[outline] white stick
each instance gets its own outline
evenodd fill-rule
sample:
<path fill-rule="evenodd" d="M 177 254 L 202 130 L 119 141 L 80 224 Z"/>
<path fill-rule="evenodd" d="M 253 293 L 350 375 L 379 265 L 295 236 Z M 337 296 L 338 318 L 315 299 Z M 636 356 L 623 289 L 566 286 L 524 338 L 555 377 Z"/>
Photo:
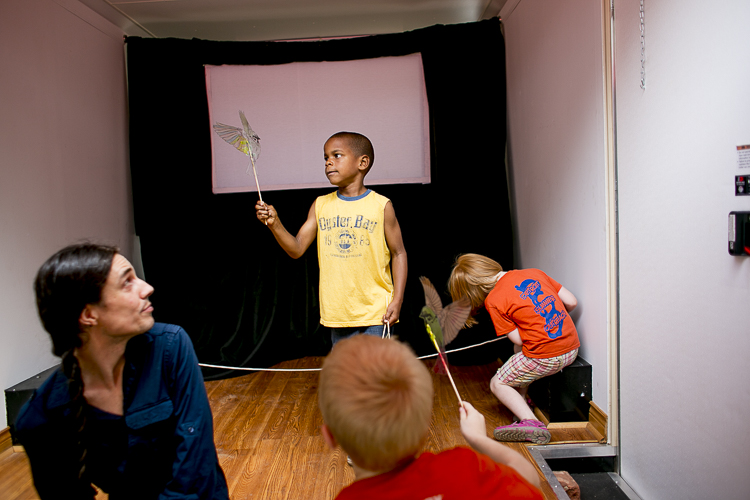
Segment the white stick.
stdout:
<path fill-rule="evenodd" d="M 262 197 L 261 191 L 259 185 L 258 179 L 253 156 L 251 151 L 250 158 L 251 162 L 254 176 L 257 190 L 261 202 L 263 202 Z"/>
<path fill-rule="evenodd" d="M 462 400 L 457 389 L 443 356 L 439 348 L 433 335 L 431 335 L 431 339 L 438 353 L 438 355 L 444 366 L 459 403 L 460 407 L 462 403 Z"/>
<path fill-rule="evenodd" d="M 262 199 L 262 195 L 260 189 L 255 166 L 254 161 L 254 159 L 251 151 L 249 156 L 250 156 L 251 163 L 258 193 L 261 203 L 264 203 Z M 264 223 L 267 227 L 267 220 L 265 220 Z"/>

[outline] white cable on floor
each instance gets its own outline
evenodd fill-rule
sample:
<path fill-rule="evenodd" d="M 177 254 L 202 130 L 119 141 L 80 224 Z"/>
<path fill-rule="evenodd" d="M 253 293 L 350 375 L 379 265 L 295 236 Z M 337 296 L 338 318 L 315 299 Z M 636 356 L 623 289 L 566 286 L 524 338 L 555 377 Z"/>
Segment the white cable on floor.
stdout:
<path fill-rule="evenodd" d="M 229 370 L 254 371 L 281 372 L 299 372 L 320 371 L 320 368 L 302 368 L 298 369 L 288 368 L 261 368 L 237 367 L 198 363 L 201 367 L 222 369 Z M 481 346 L 508 337 L 504 335 L 481 343 L 446 351 L 447 354 Z M 425 359 L 437 356 L 437 353 L 418 357 L 418 359 Z"/>

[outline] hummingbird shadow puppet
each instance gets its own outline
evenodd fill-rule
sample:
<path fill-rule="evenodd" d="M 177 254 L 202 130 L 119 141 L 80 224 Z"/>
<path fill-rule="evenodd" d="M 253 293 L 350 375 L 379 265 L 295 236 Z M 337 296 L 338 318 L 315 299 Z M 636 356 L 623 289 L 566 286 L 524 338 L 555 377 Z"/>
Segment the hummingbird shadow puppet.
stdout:
<path fill-rule="evenodd" d="M 426 305 L 421 309 L 420 316 L 424 322 L 428 331 L 434 335 L 439 351 L 439 356 L 443 360 L 435 364 L 434 371 L 438 373 L 445 373 L 447 369 L 447 360 L 445 350 L 445 346 L 455 339 L 459 332 L 463 327 L 471 311 L 471 306 L 467 297 L 463 297 L 459 300 L 451 303 L 444 308 L 438 292 L 427 277 L 419 277 L 424 290 Z"/>

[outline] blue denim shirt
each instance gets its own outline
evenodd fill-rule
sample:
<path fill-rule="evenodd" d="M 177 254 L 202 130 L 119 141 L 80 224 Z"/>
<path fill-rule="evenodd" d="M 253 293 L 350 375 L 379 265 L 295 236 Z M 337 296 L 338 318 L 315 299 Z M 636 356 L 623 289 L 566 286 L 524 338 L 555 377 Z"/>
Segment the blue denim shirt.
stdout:
<path fill-rule="evenodd" d="M 213 439 L 212 417 L 201 372 L 189 337 L 181 327 L 157 323 L 151 330 L 130 340 L 126 348 L 123 378 L 124 416 L 111 415 L 91 407 L 86 408 L 87 421 L 86 426 L 87 470 L 92 482 L 109 494 L 111 499 L 228 499 L 226 480 L 220 467 Z M 77 480 L 78 460 L 73 452 L 76 434 L 71 427 L 71 400 L 65 376 L 59 368 L 46 380 L 20 412 L 16 424 L 19 439 L 29 457 L 36 488 L 41 498 L 93 498 L 90 487 L 79 485 Z"/>

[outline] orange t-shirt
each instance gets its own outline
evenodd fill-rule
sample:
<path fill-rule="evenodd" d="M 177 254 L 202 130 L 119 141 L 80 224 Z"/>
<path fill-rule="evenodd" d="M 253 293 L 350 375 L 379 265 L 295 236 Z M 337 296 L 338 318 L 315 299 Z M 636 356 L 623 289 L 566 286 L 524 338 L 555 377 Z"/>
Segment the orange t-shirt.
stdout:
<path fill-rule="evenodd" d="M 549 358 L 565 354 L 580 346 L 576 328 L 557 292 L 562 288 L 560 284 L 538 269 L 511 270 L 502 276 L 485 300 L 485 306 L 491 316 L 497 335 L 503 335 L 518 329 L 522 342 L 523 354 L 530 358 Z"/>

